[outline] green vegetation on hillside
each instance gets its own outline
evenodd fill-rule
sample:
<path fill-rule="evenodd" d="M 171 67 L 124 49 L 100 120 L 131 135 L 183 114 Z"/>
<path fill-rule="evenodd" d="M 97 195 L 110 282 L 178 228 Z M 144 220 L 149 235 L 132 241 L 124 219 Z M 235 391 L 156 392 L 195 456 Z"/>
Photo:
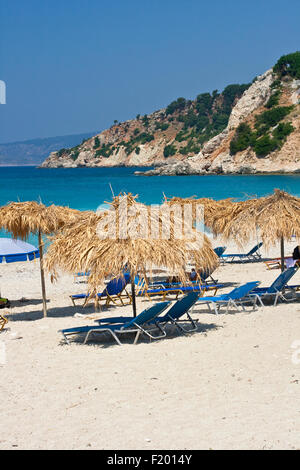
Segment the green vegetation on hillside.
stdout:
<path fill-rule="evenodd" d="M 169 125 L 168 123 L 159 123 L 159 122 L 155 124 L 155 130 L 160 130 L 164 131 L 168 129 Z"/>
<path fill-rule="evenodd" d="M 70 155 L 70 156 L 74 161 L 77 160 L 78 157 L 80 152 L 79 150 L 77 150 L 73 151 Z"/>
<path fill-rule="evenodd" d="M 255 152 L 258 157 L 263 157 L 276 150 L 280 149 L 284 143 L 288 135 L 292 133 L 294 129 L 291 123 L 282 121 L 290 114 L 294 107 L 292 106 L 279 106 L 283 83 L 281 78 L 285 77 L 296 78 L 300 79 L 300 52 L 286 55 L 281 57 L 273 68 L 273 72 L 275 75 L 275 79 L 271 85 L 272 93 L 265 106 L 268 109 L 256 116 L 253 131 L 248 124 L 244 123 L 239 125 L 230 144 L 230 153 L 233 155 L 240 151 L 245 150 L 251 147 Z"/>
<path fill-rule="evenodd" d="M 100 147 L 100 141 L 98 137 L 95 137 L 94 142 L 94 149 L 96 149 Z"/>
<path fill-rule="evenodd" d="M 163 153 L 165 158 L 170 157 L 168 156 L 172 156 L 176 154 L 176 148 L 175 146 L 171 144 L 172 145 L 166 145 L 164 149 L 164 152 Z"/>
<path fill-rule="evenodd" d="M 227 86 L 221 94 L 216 89 L 211 93 L 203 93 L 198 95 L 195 101 L 189 101 L 183 98 L 179 98 L 168 105 L 166 109 L 166 115 L 170 121 L 170 114 L 177 122 L 182 123 L 182 128 L 177 134 L 174 141 L 168 145 L 172 145 L 172 153 L 176 149 L 176 153 L 180 153 L 184 155 L 199 153 L 202 144 L 221 132 L 226 128 L 232 109 L 236 102 L 251 84 L 233 84 Z M 164 155 L 169 157 L 169 151 L 165 151 Z"/>
<path fill-rule="evenodd" d="M 64 148 L 63 148 L 57 151 L 58 158 L 59 157 L 61 157 L 64 153 L 69 152 L 69 150 Z"/>
<path fill-rule="evenodd" d="M 111 156 L 114 151 L 119 151 L 122 146 L 128 156 L 133 152 L 139 154 L 141 145 L 149 143 L 155 139 L 155 134 L 157 131 L 162 132 L 166 131 L 170 126 L 174 126 L 179 129 L 175 138 L 166 145 L 163 153 L 166 158 L 179 153 L 185 155 L 198 153 L 205 142 L 225 129 L 233 106 L 250 84 L 233 84 L 227 86 L 221 94 L 216 89 L 211 93 L 203 93 L 198 95 L 194 101 L 188 100 L 182 97 L 170 103 L 166 108 L 165 113 L 161 113 L 159 119 L 146 115 L 142 116 L 139 114 L 135 117 L 139 122 L 139 128 L 136 127 L 128 140 L 124 139 L 114 144 L 101 144 L 100 138 L 97 136 L 93 138 L 92 146 L 95 151 L 95 157 L 101 156 L 107 158 Z M 67 154 L 75 161 L 78 157 L 79 153 L 78 149 L 61 149 L 58 153 L 59 156 Z M 119 123 L 123 126 L 123 132 L 128 133 L 130 128 L 129 123 L 123 124 Z M 117 125 L 119 121 L 115 120 L 113 124 Z"/>
<path fill-rule="evenodd" d="M 172 102 L 167 106 L 166 111 L 166 115 L 172 114 L 177 111 L 181 111 L 185 109 L 187 102 L 185 98 L 180 97 L 175 101 Z"/>
<path fill-rule="evenodd" d="M 254 141 L 254 136 L 252 131 L 249 125 L 245 123 L 242 123 L 237 127 L 236 132 L 234 137 L 230 143 L 230 153 L 233 155 L 240 151 L 246 150 L 248 147 L 253 145 Z"/>
<path fill-rule="evenodd" d="M 257 116 L 255 122 L 255 127 L 259 135 L 263 134 L 271 128 L 275 126 L 290 113 L 293 108 L 292 106 L 282 106 L 280 107 L 278 106 L 266 111 L 265 111 Z"/>
<path fill-rule="evenodd" d="M 112 154 L 114 152 L 115 148 L 112 144 L 103 144 L 100 148 L 100 149 L 96 151 L 95 156 L 95 157 L 99 157 L 101 156 L 107 158 L 109 158 Z"/>
<path fill-rule="evenodd" d="M 137 152 L 137 148 L 141 145 L 146 144 L 144 143 L 150 142 L 154 140 L 154 135 L 147 132 L 136 132 L 135 128 L 134 134 L 128 142 L 123 141 L 121 142 L 118 147 L 122 146 L 125 147 L 125 151 L 127 155 L 128 155 L 134 151 L 138 154 L 140 150 L 140 148 Z"/>
<path fill-rule="evenodd" d="M 296 79 L 300 79 L 300 51 L 297 51 L 297 52 L 282 56 L 277 62 L 273 68 L 274 73 L 278 74 L 278 77 L 281 78 L 288 76 Z"/>
<path fill-rule="evenodd" d="M 238 127 L 234 137 L 230 143 L 230 153 L 233 155 L 250 147 L 253 149 L 258 157 L 264 157 L 270 153 L 281 148 L 287 137 L 294 129 L 290 122 L 280 122 L 290 111 L 292 107 L 276 107 L 272 111 L 267 111 L 257 116 L 255 124 L 255 130 L 252 130 L 248 124 L 242 122 Z"/>

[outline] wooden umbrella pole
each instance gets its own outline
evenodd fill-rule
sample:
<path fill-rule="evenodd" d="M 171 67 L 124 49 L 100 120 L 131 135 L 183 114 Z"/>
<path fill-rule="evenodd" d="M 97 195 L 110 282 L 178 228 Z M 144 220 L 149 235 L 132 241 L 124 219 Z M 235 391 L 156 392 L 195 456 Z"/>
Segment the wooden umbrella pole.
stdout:
<path fill-rule="evenodd" d="M 46 317 L 47 317 L 47 311 L 46 298 L 45 279 L 44 275 L 43 258 L 43 254 L 42 239 L 40 230 L 38 235 L 39 245 L 40 263 L 41 283 L 42 290 L 43 306 L 43 316 Z"/>
<path fill-rule="evenodd" d="M 133 316 L 135 317 L 137 316 L 136 303 L 136 302 L 135 284 L 133 276 L 131 274 L 131 288 L 132 300 L 133 312 Z"/>
<path fill-rule="evenodd" d="M 280 242 L 281 248 L 281 271 L 283 272 L 285 268 L 284 251 L 284 239 L 285 238 L 281 237 L 281 244 Z"/>

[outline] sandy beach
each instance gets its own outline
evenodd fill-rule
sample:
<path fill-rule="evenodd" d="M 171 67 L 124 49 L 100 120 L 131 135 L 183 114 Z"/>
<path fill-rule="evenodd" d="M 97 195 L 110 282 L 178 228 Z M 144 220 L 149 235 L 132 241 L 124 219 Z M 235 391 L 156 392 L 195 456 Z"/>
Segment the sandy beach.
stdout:
<path fill-rule="evenodd" d="M 0 335 L 1 356 L 0 367 L 0 449 L 250 449 L 300 449 L 300 365 L 294 341 L 300 341 L 300 300 L 262 308 L 256 311 L 234 312 L 217 316 L 197 307 L 192 315 L 199 320 L 199 331 L 189 336 L 178 335 L 176 329 L 168 328 L 168 339 L 150 342 L 146 338 L 134 346 L 128 342 L 121 347 L 103 337 L 84 345 L 76 339 L 66 346 L 57 330 L 78 325 L 92 325 L 98 317 L 131 314 L 132 306 L 114 307 L 96 314 L 92 303 L 84 309 L 72 306 L 69 294 L 86 292 L 86 283 L 74 283 L 74 277 L 64 274 L 55 285 L 47 278 L 48 318 L 43 319 L 38 262 L 0 265 L 1 294 L 12 301 L 11 309 L 0 310 L 9 320 L 7 327 Z M 234 286 L 247 281 L 261 281 L 261 286 L 267 286 L 279 275 L 279 270 L 268 270 L 263 262 L 220 265 L 214 276 L 221 282 L 232 283 L 219 293 L 230 291 Z M 279 257 L 279 247 L 274 247 L 267 253 L 262 249 L 262 257 Z M 152 304 L 139 297 L 137 304 L 139 311 Z M 300 284 L 300 270 L 292 280 L 291 284 Z M 290 254 L 296 243 L 287 244 L 286 253 Z M 237 246 L 228 244 L 227 252 L 238 251 Z"/>

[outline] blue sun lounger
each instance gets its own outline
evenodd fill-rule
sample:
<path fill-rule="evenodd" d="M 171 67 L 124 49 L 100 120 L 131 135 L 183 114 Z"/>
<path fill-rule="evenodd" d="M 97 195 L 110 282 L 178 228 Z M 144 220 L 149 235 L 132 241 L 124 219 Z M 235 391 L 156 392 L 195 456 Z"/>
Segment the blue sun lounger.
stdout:
<path fill-rule="evenodd" d="M 201 284 L 209 285 L 212 283 L 215 285 L 219 284 L 217 280 L 213 278 L 212 274 L 216 270 L 217 266 L 214 269 L 208 270 L 198 273 L 199 279 L 200 277 Z M 155 281 L 148 286 L 149 289 L 153 289 L 161 287 L 164 288 L 176 288 L 182 286 L 182 283 L 178 282 L 159 281 Z M 199 286 L 199 280 L 195 280 L 193 281 L 189 281 L 190 284 L 186 287 L 193 286 Z M 224 287 L 221 284 L 220 287 Z"/>
<path fill-rule="evenodd" d="M 169 306 L 170 302 L 160 302 L 162 303 L 157 303 L 153 306 L 146 309 L 136 317 L 131 317 L 130 321 L 122 323 L 111 325 L 87 326 L 79 327 L 75 327 L 58 331 L 62 334 L 67 343 L 69 343 L 68 336 L 81 334 L 85 334 L 84 344 L 87 342 L 91 334 L 98 333 L 109 333 L 120 346 L 122 344 L 119 338 L 122 334 L 135 333 L 134 345 L 136 344 L 141 334 L 145 334 L 151 339 L 159 339 L 166 336 L 166 334 L 161 328 L 161 334 L 157 336 L 152 335 L 151 332 L 156 325 L 152 325 L 152 329 L 150 323 Z"/>
<path fill-rule="evenodd" d="M 78 272 L 74 274 L 74 282 L 77 282 L 82 281 L 86 282 L 88 277 L 90 276 L 90 271 L 85 271 L 87 272 Z"/>
<path fill-rule="evenodd" d="M 145 289 L 139 292 L 138 295 L 148 297 L 149 299 L 153 296 L 161 296 L 164 301 L 168 295 L 175 295 L 175 299 L 177 299 L 179 295 L 183 295 L 190 292 L 197 292 L 198 296 L 204 293 L 207 289 L 214 290 L 216 294 L 216 292 L 219 288 L 224 287 L 222 284 L 216 284 L 218 285 L 210 284 L 209 286 L 196 284 L 196 285 L 187 286 L 177 285 L 179 286 L 174 285 L 169 287 L 161 288 L 155 288 Z"/>
<path fill-rule="evenodd" d="M 120 301 L 121 305 L 125 305 L 122 299 L 127 299 L 131 304 L 131 297 L 126 290 L 126 286 L 130 281 L 130 276 L 127 272 L 122 277 L 113 279 L 109 282 L 105 288 L 102 293 L 97 293 L 98 300 L 105 300 L 105 305 L 107 306 L 112 302 L 117 305 L 117 301 Z M 83 306 L 87 305 L 89 298 L 90 298 L 88 294 L 76 294 L 70 296 L 72 302 L 74 306 L 76 306 L 75 301 L 82 299 L 84 301 Z M 121 293 L 125 290 L 125 294 Z"/>
<path fill-rule="evenodd" d="M 189 333 L 197 330 L 198 326 L 197 325 L 198 319 L 193 319 L 188 312 L 192 309 L 199 297 L 199 293 L 195 292 L 191 292 L 186 295 L 175 303 L 166 313 L 163 317 L 158 317 L 155 321 L 156 324 L 161 326 L 170 323 L 178 328 L 181 332 L 185 333 Z M 186 323 L 188 319 L 189 324 L 190 323 L 191 327 L 187 329 L 178 322 Z M 185 315 L 187 316 L 187 320 L 181 318 Z"/>
<path fill-rule="evenodd" d="M 254 310 L 256 306 L 256 298 L 250 297 L 249 293 L 261 283 L 256 281 L 254 282 L 249 282 L 234 289 L 229 293 L 218 296 L 211 297 L 207 296 L 199 298 L 195 305 L 196 306 L 203 304 L 207 304 L 209 311 L 211 311 L 211 307 L 213 307 L 215 313 L 219 315 L 221 307 L 226 307 L 226 313 L 228 313 L 230 307 L 234 307 L 238 310 L 239 304 L 245 311 L 243 304 L 247 302 L 252 303 Z"/>
<path fill-rule="evenodd" d="M 155 318 L 152 323 L 154 323 L 162 327 L 163 326 L 168 323 L 175 325 L 181 332 L 188 333 L 197 330 L 197 325 L 198 319 L 192 319 L 188 312 L 195 304 L 199 297 L 199 293 L 195 292 L 191 292 L 179 300 L 176 301 L 172 306 L 165 314 L 164 316 L 160 316 Z M 131 317 L 124 317 L 113 317 L 96 320 L 97 323 L 101 324 L 105 324 L 125 323 L 133 319 Z M 180 322 L 187 323 L 187 322 L 191 324 L 191 328 L 186 328 L 178 323 Z M 183 315 L 187 315 L 187 319 L 182 319 Z"/>
<path fill-rule="evenodd" d="M 222 256 L 226 249 L 226 247 L 224 246 L 219 246 L 221 247 L 216 247 L 214 250 L 214 251 L 218 257 Z"/>
<path fill-rule="evenodd" d="M 201 283 L 207 285 L 208 287 L 212 284 L 217 285 L 219 281 L 212 276 L 213 272 L 216 270 L 216 266 L 215 269 L 209 270 L 204 270 L 206 271 L 199 273 L 200 277 Z"/>
<path fill-rule="evenodd" d="M 264 243 L 260 242 L 252 248 L 249 252 L 245 254 L 241 253 L 223 254 L 220 256 L 220 260 L 224 261 L 227 260 L 234 261 L 232 260 L 237 259 L 241 261 L 257 261 L 261 259 L 261 255 L 258 251 L 263 244 Z"/>
<path fill-rule="evenodd" d="M 269 287 L 258 287 L 251 291 L 250 295 L 256 298 L 262 306 L 265 306 L 262 299 L 266 297 L 274 297 L 274 306 L 276 306 L 279 299 L 285 301 L 289 301 L 284 295 L 283 291 L 290 290 L 294 291 L 300 288 L 300 285 L 291 286 L 287 286 L 287 284 L 297 271 L 299 266 L 294 266 L 296 267 L 291 267 L 282 272 Z"/>
<path fill-rule="evenodd" d="M 136 287 L 136 296 L 147 296 L 150 300 L 151 296 L 162 296 L 162 300 L 165 300 L 169 294 L 171 295 L 175 295 L 175 299 L 177 299 L 179 295 L 183 295 L 192 292 L 197 292 L 199 295 L 204 293 L 207 290 L 214 290 L 214 296 L 218 289 L 225 286 L 222 284 L 211 284 L 199 285 L 199 282 L 195 282 L 190 285 L 183 286 L 181 283 L 167 284 L 162 283 L 149 285 L 148 287 L 144 279 L 135 279 Z"/>

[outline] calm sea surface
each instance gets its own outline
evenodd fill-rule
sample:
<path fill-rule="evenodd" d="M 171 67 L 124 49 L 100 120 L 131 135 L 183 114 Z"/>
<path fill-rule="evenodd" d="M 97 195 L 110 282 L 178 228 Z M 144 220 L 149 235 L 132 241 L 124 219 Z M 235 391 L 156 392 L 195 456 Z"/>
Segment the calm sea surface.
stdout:
<path fill-rule="evenodd" d="M 211 197 L 218 199 L 229 197 L 243 199 L 250 195 L 262 196 L 272 192 L 274 188 L 284 189 L 300 197 L 300 175 L 281 176 L 277 175 L 258 176 L 246 175 L 222 176 L 159 176 L 147 177 L 134 175 L 134 171 L 142 169 L 138 168 L 89 168 L 67 169 L 39 169 L 32 167 L 0 167 L 0 206 L 12 201 L 41 200 L 46 204 L 66 205 L 72 208 L 83 210 L 94 210 L 105 201 L 110 201 L 112 196 L 109 182 L 115 194 L 124 191 L 138 194 L 140 201 L 148 204 L 162 202 L 164 193 L 168 196 L 177 196 L 186 197 L 194 195 L 198 197 Z"/>
<path fill-rule="evenodd" d="M 284 189 L 295 195 L 300 196 L 300 175 L 286 176 L 275 175 L 259 176 L 245 175 L 223 176 L 159 176 L 147 177 L 134 175 L 134 171 L 142 168 L 89 168 L 67 169 L 38 169 L 34 167 L 0 167 L 0 206 L 12 201 L 40 200 L 47 205 L 51 204 L 64 205 L 81 210 L 95 210 L 106 201 L 110 201 L 112 197 L 110 185 L 116 195 L 122 191 L 131 192 L 139 195 L 139 201 L 147 204 L 163 202 L 163 194 L 170 197 L 175 196 L 186 197 L 194 195 L 198 197 L 211 197 L 218 199 L 233 197 L 240 200 L 253 195 L 262 196 L 271 193 L 274 188 Z M 37 243 L 36 237 L 31 236 L 28 241 L 36 245 Z M 8 235 L 0 231 L 1 236 Z"/>

